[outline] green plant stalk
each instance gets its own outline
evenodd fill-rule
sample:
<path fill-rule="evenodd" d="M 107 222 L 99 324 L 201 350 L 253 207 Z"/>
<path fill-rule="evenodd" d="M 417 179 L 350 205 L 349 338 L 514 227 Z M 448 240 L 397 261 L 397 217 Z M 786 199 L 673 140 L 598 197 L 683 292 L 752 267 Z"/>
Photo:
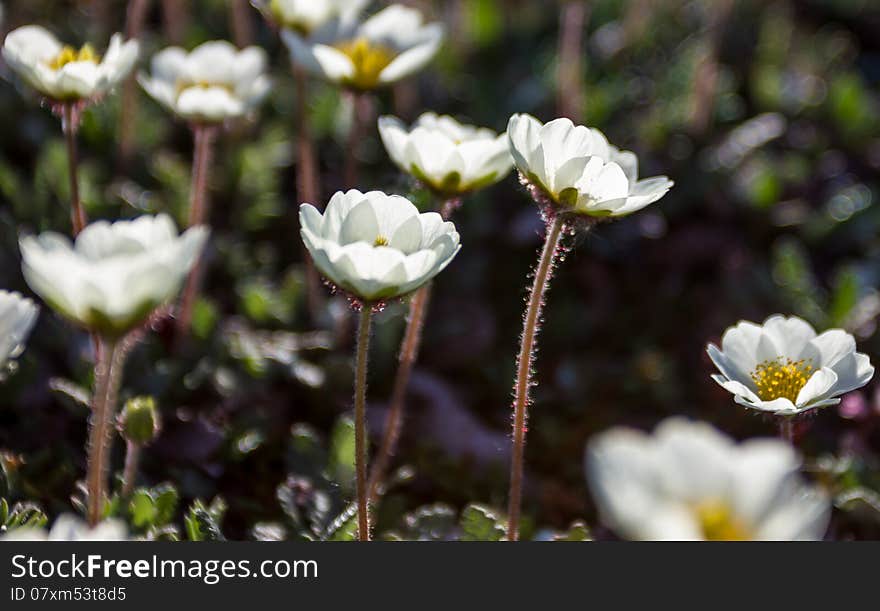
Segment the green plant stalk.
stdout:
<path fill-rule="evenodd" d="M 106 495 L 109 461 L 112 448 L 116 404 L 123 370 L 126 351 L 121 341 L 102 338 L 96 371 L 95 392 L 93 396 L 88 447 L 87 484 L 87 512 L 89 524 L 94 527 L 102 518 L 103 501 Z"/>
<path fill-rule="evenodd" d="M 564 220 L 557 214 L 548 224 L 545 241 L 534 276 L 524 320 L 520 349 L 517 362 L 517 374 L 515 382 L 515 397 L 513 407 L 513 447 L 511 459 L 508 518 L 508 541 L 518 541 L 522 493 L 522 485 L 527 413 L 532 382 L 532 369 L 536 351 L 535 346 L 540 326 L 543 305 L 558 252 L 564 227 Z"/>
<path fill-rule="evenodd" d="M 142 447 L 140 444 L 127 440 L 126 453 L 121 492 L 121 496 L 124 498 L 130 497 L 134 489 Z"/>
<path fill-rule="evenodd" d="M 355 438 L 356 486 L 358 509 L 358 537 L 360 541 L 370 541 L 370 532 L 367 481 L 367 469 L 368 459 L 366 413 L 366 396 L 368 357 L 370 338 L 370 330 L 372 319 L 372 309 L 371 304 L 365 303 L 360 312 L 356 354 L 355 391 Z"/>

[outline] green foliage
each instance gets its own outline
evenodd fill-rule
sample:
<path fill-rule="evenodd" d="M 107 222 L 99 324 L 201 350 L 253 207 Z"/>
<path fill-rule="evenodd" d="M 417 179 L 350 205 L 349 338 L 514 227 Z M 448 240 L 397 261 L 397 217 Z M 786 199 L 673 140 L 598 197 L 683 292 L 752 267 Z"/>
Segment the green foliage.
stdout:
<path fill-rule="evenodd" d="M 19 502 L 10 507 L 8 501 L 4 498 L 0 497 L 0 533 L 10 531 L 19 528 L 40 528 L 46 525 L 48 521 L 47 516 L 37 504 L 29 502 Z"/>
<path fill-rule="evenodd" d="M 184 519 L 185 528 L 187 536 L 190 541 L 225 541 L 226 539 L 222 532 L 220 525 L 227 508 L 225 501 L 220 497 L 216 497 L 208 507 L 201 500 L 196 500 L 189 509 Z"/>
<path fill-rule="evenodd" d="M 469 504 L 462 512 L 460 521 L 461 535 L 461 541 L 501 541 L 506 535 L 506 521 L 494 510 L 486 506 L 478 504 Z"/>

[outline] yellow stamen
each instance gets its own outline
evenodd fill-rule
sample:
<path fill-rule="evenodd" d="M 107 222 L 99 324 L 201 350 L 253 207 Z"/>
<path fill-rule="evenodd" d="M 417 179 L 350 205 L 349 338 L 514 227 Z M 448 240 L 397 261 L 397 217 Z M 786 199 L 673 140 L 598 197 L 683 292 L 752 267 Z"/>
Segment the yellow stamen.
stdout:
<path fill-rule="evenodd" d="M 800 390 L 804 387 L 814 371 L 811 360 L 807 359 L 793 360 L 789 358 L 778 357 L 777 359 L 763 361 L 758 364 L 750 376 L 756 387 L 756 393 L 762 401 L 770 401 L 780 398 L 786 398 L 795 403 Z"/>
<path fill-rule="evenodd" d="M 377 236 L 374 242 L 374 247 L 385 246 L 389 245 L 389 240 L 384 236 L 381 235 Z"/>
<path fill-rule="evenodd" d="M 739 541 L 751 539 L 748 529 L 733 513 L 727 504 L 713 500 L 700 503 L 695 507 L 695 512 L 706 540 L 723 541 Z"/>
<path fill-rule="evenodd" d="M 379 77 L 381 73 L 395 58 L 396 54 L 391 48 L 370 41 L 365 37 L 360 37 L 352 40 L 336 43 L 336 48 L 349 57 L 355 68 L 354 73 L 348 80 L 349 84 L 361 89 L 373 89 L 379 84 Z"/>
<path fill-rule="evenodd" d="M 100 56 L 96 53 L 91 45 L 85 43 L 78 51 L 71 46 L 65 45 L 57 55 L 48 62 L 50 68 L 57 70 L 70 63 L 77 62 L 91 62 L 97 64 L 100 60 Z"/>

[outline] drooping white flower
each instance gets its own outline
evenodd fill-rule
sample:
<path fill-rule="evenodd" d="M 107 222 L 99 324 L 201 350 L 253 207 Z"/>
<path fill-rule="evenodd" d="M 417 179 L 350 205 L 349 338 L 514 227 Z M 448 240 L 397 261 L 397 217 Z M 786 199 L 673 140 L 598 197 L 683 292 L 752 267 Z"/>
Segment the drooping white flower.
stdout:
<path fill-rule="evenodd" d="M 304 36 L 308 36 L 315 31 L 334 20 L 340 20 L 346 22 L 356 18 L 367 4 L 369 0 L 254 0 L 254 4 L 275 23 L 284 28 L 292 30 Z"/>
<path fill-rule="evenodd" d="M 377 191 L 362 193 L 356 190 L 335 193 L 322 215 L 313 205 L 303 203 L 300 209 L 301 236 L 317 268 L 332 283 L 362 300 L 372 302 L 403 296 L 419 288 L 445 268 L 460 249 L 459 236 L 452 222 L 446 222 L 435 212 L 422 213 L 406 198 Z"/>
<path fill-rule="evenodd" d="M 282 38 L 290 51 L 293 61 L 317 76 L 331 82 L 358 90 L 370 90 L 393 83 L 421 69 L 434 57 L 443 39 L 443 29 L 440 23 L 423 24 L 423 14 L 415 9 L 396 4 L 385 8 L 363 21 L 335 19 L 306 37 L 291 29 L 282 30 Z"/>
<path fill-rule="evenodd" d="M 634 540 L 814 540 L 823 538 L 830 513 L 829 501 L 820 491 L 805 484 L 798 473 L 799 459 L 790 444 L 774 439 L 750 440 L 739 444 L 706 424 L 672 418 L 660 424 L 651 435 L 624 428 L 617 428 L 600 435 L 589 443 L 586 454 L 586 467 L 590 487 L 604 523 L 622 537 Z"/>
<path fill-rule="evenodd" d="M 15 358 L 23 351 L 25 341 L 36 320 L 39 309 L 30 299 L 25 298 L 18 293 L 0 290 L 0 368 L 4 367 L 9 360 Z"/>
<path fill-rule="evenodd" d="M 780 415 L 793 415 L 812 409 L 840 403 L 840 395 L 865 385 L 873 377 L 874 369 L 867 355 L 857 352 L 854 337 L 840 329 L 831 329 L 818 335 L 809 323 L 799 318 L 775 315 L 770 317 L 761 325 L 745 321 L 727 329 L 723 335 L 720 349 L 713 344 L 708 344 L 707 351 L 720 373 L 711 375 L 714 380 L 733 394 L 736 402 L 746 407 Z"/>
<path fill-rule="evenodd" d="M 168 47 L 156 54 L 151 61 L 151 75 L 140 74 L 138 80 L 147 93 L 169 110 L 183 119 L 200 123 L 217 123 L 241 117 L 258 106 L 270 89 L 271 83 L 267 73 L 267 55 L 261 48 L 253 46 L 240 50 L 227 41 L 212 41 L 201 44 L 189 53 L 179 47 Z"/>
<path fill-rule="evenodd" d="M 391 116 L 380 117 L 378 124 L 380 135 L 390 157 L 401 170 L 412 175 L 432 190 L 447 196 L 454 196 L 487 186 L 499 181 L 507 175 L 512 166 L 506 135 L 499 135 L 492 130 L 459 123 L 454 118 L 429 112 L 421 115 L 411 128 L 407 128 L 398 118 Z"/>
<path fill-rule="evenodd" d="M 85 522 L 71 514 L 64 514 L 58 517 L 49 531 L 39 528 L 19 528 L 11 531 L 0 538 L 7 541 L 123 541 L 129 539 L 127 526 L 123 521 L 116 519 L 106 519 L 92 528 Z"/>
<path fill-rule="evenodd" d="M 28 84 L 50 99 L 60 102 L 87 100 L 99 97 L 106 93 L 129 74 L 138 56 L 138 43 L 135 39 L 124 42 L 121 34 L 114 34 L 103 57 L 99 56 L 91 45 L 87 44 L 78 50 L 70 46 L 64 45 L 45 28 L 28 24 L 9 33 L 4 42 L 2 53 L 5 60 Z"/>
<path fill-rule="evenodd" d="M 528 114 L 516 114 L 510 118 L 507 133 L 514 162 L 523 179 L 529 186 L 535 198 L 561 212 L 596 217 L 618 217 L 632 213 L 660 199 L 673 186 L 673 182 L 663 175 L 639 180 L 637 156 L 629 151 L 622 151 L 611 145 L 599 130 L 574 124 L 567 118 L 556 119 L 544 124 Z"/>
<path fill-rule="evenodd" d="M 121 335 L 143 322 L 154 309 L 174 298 L 199 255 L 208 236 L 208 228 L 200 226 L 194 227 L 179 235 L 170 216 L 162 214 L 157 216 L 142 216 L 134 220 L 109 223 L 101 221 L 88 225 L 77 237 L 74 246 L 65 236 L 52 232 L 21 238 L 22 268 L 27 284 L 51 307 L 69 319 L 91 330 L 113 336 Z"/>

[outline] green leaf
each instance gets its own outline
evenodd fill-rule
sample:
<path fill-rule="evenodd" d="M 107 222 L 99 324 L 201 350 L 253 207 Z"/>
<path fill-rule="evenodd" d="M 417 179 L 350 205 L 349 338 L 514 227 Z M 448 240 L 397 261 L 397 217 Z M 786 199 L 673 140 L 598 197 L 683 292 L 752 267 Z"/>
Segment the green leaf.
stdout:
<path fill-rule="evenodd" d="M 217 499 L 207 508 L 199 499 L 195 501 L 185 517 L 185 526 L 188 538 L 192 541 L 226 541 L 219 525 L 219 518 L 225 510 L 225 503 L 220 500 L 221 506 L 217 505 Z"/>
<path fill-rule="evenodd" d="M 330 452 L 328 466 L 328 477 L 345 490 L 352 490 L 355 470 L 355 429 L 353 420 L 345 415 L 338 419 L 332 431 L 330 443 Z"/>
<path fill-rule="evenodd" d="M 571 524 L 568 531 L 555 535 L 552 540 L 555 541 L 591 541 L 591 534 L 589 528 L 585 522 L 578 520 Z"/>
<path fill-rule="evenodd" d="M 324 541 L 353 541 L 357 539 L 358 533 L 358 508 L 356 503 L 350 503 L 345 510 L 334 519 L 327 528 L 321 538 Z"/>
<path fill-rule="evenodd" d="M 462 532 L 461 541 L 501 541 L 506 535 L 506 524 L 495 510 L 481 504 L 469 504 L 462 512 L 460 524 Z"/>

